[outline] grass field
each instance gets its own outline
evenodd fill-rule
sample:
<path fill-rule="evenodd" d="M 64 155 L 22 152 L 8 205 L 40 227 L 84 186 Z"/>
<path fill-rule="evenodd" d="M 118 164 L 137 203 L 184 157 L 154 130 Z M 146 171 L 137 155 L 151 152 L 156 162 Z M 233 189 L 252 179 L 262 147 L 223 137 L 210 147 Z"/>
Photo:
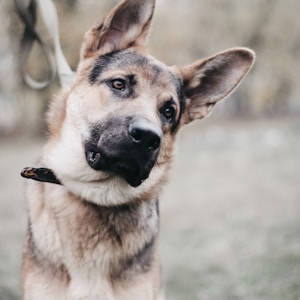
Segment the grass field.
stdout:
<path fill-rule="evenodd" d="M 176 161 L 171 181 L 161 199 L 161 250 L 167 299 L 180 300 L 300 300 L 300 119 L 288 119 L 261 121 L 225 122 L 210 120 L 185 128 L 179 137 Z M 26 208 L 23 195 L 24 181 L 19 175 L 21 168 L 32 164 L 41 151 L 42 141 L 21 137 L 0 140 L 0 166 L 1 170 L 0 193 L 0 300 L 20 299 L 20 261 L 24 231 L 26 227 Z"/>

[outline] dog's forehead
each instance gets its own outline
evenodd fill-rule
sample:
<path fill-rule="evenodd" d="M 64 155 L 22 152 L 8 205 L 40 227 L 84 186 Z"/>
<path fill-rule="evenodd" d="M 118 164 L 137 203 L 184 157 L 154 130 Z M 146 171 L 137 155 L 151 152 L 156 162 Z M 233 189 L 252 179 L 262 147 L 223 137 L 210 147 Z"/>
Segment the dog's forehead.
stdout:
<path fill-rule="evenodd" d="M 179 78 L 166 66 L 162 63 L 155 59 L 150 56 L 146 56 L 130 50 L 123 50 L 121 51 L 111 52 L 111 53 L 98 57 L 95 62 L 93 66 L 89 75 L 89 82 L 92 84 L 96 83 L 99 78 L 107 71 L 117 71 L 121 70 L 129 72 L 137 72 L 137 74 L 133 74 L 147 79 L 151 84 L 160 85 L 168 85 L 173 87 L 177 91 L 179 90 L 181 84 Z"/>

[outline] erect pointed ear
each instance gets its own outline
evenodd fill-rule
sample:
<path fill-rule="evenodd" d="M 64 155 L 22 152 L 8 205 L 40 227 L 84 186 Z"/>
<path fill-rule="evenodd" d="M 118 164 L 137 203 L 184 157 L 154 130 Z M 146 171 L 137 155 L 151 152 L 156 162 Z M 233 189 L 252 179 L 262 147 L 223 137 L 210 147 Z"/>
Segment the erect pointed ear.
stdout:
<path fill-rule="evenodd" d="M 181 69 L 183 80 L 183 87 L 185 95 L 187 99 L 187 123 L 197 119 L 204 118 L 212 109 L 217 102 L 222 99 L 234 90 L 247 73 L 253 64 L 255 57 L 254 52 L 246 48 L 232 48 L 203 60 L 198 61 L 193 64 Z"/>
<path fill-rule="evenodd" d="M 155 0 L 124 0 L 112 10 L 105 18 L 103 22 L 92 27 L 85 35 L 84 41 L 82 46 L 81 55 L 82 58 L 90 57 L 92 55 L 96 52 L 102 55 L 113 51 L 125 49 L 132 46 L 145 46 L 152 18 L 155 5 Z"/>

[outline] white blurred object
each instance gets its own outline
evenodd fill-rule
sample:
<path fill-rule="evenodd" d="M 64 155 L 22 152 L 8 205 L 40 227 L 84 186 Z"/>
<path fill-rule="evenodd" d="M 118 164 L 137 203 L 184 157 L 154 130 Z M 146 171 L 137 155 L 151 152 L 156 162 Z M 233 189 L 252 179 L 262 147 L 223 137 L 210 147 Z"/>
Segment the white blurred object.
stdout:
<path fill-rule="evenodd" d="M 60 83 L 64 87 L 69 86 L 74 81 L 75 73 L 71 69 L 62 51 L 60 42 L 59 37 L 59 29 L 57 11 L 55 6 L 52 0 L 37 0 L 42 17 L 45 24 L 54 43 L 56 61 Z"/>
<path fill-rule="evenodd" d="M 273 148 L 280 146 L 282 143 L 282 139 L 283 139 L 282 135 L 280 131 L 276 129 L 270 129 L 266 131 L 263 137 L 263 139 L 266 145 Z"/>

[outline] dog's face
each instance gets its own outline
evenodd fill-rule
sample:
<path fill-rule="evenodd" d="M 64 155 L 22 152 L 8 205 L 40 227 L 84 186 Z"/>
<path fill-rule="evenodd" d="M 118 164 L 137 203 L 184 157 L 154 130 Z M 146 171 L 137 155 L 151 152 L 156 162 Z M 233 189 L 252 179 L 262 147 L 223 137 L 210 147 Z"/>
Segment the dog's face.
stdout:
<path fill-rule="evenodd" d="M 215 104 L 233 90 L 247 73 L 252 64 L 254 56 L 250 50 L 242 48 L 231 49 L 183 68 L 169 67 L 148 55 L 145 42 L 149 29 L 154 7 L 154 0 L 125 0 L 118 5 L 104 20 L 101 24 L 95 26 L 86 34 L 81 53 L 81 58 L 77 72 L 76 82 L 64 95 L 53 102 L 48 117 L 50 140 L 47 145 L 44 157 L 47 166 L 51 167 L 65 186 L 72 192 L 87 200 L 103 205 L 114 205 L 143 198 L 156 197 L 165 181 L 172 159 L 175 136 L 181 126 L 194 120 L 203 118 L 209 113 Z"/>
<path fill-rule="evenodd" d="M 94 62 L 88 78 L 90 89 L 95 90 L 102 97 L 93 103 L 94 111 L 84 109 L 86 115 L 81 117 L 88 121 L 88 128 L 83 137 L 86 159 L 89 166 L 96 171 L 108 172 L 121 177 L 132 187 L 139 187 L 148 177 L 153 167 L 158 163 L 168 161 L 162 157 L 163 152 L 172 152 L 171 148 L 175 131 L 179 124 L 181 115 L 183 111 L 184 100 L 181 90 L 181 82 L 170 69 L 150 57 L 129 49 L 110 53 L 100 57 Z M 98 118 L 101 110 L 102 116 Z"/>

